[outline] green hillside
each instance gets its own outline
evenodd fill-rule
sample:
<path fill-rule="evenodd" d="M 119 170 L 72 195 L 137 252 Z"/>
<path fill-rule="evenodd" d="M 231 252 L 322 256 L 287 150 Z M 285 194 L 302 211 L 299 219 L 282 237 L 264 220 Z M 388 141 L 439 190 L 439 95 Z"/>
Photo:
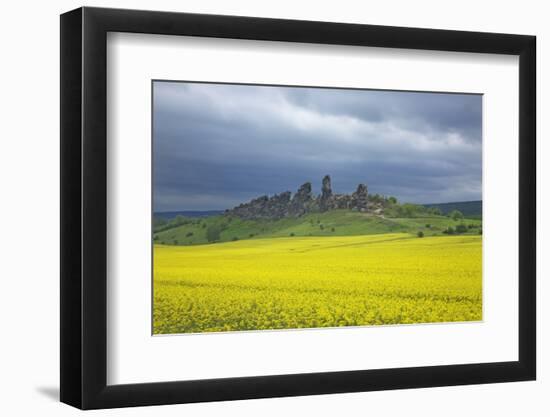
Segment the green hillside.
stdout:
<path fill-rule="evenodd" d="M 424 236 L 445 235 L 444 231 L 450 227 L 455 230 L 457 225 L 464 225 L 459 227 L 460 234 L 480 234 L 481 226 L 481 221 L 468 219 L 456 221 L 444 216 L 428 215 L 410 218 L 392 218 L 345 210 L 334 210 L 323 213 L 312 213 L 296 218 L 285 218 L 277 220 L 243 220 L 239 218 L 221 215 L 204 218 L 190 218 L 180 217 L 178 221 L 179 226 L 172 227 L 168 224 L 159 224 L 155 226 L 154 237 L 155 243 L 173 245 L 192 245 L 210 243 L 214 241 L 222 242 L 238 240 L 274 237 L 310 236 L 339 236 L 362 235 L 402 232 L 416 234 L 421 231 Z"/>

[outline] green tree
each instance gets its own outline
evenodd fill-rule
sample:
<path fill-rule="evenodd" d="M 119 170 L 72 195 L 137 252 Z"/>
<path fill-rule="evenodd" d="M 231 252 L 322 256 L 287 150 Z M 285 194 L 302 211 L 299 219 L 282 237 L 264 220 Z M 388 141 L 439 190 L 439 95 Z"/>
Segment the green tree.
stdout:
<path fill-rule="evenodd" d="M 455 221 L 463 219 L 464 217 L 463 213 L 458 210 L 454 209 L 456 210 L 452 210 L 449 214 L 449 217 Z"/>
<path fill-rule="evenodd" d="M 162 218 L 154 217 L 153 222 L 153 224 L 155 228 L 157 227 L 166 225 L 167 221 L 166 219 Z"/>
<path fill-rule="evenodd" d="M 458 224 L 455 229 L 456 233 L 463 233 L 467 232 L 468 229 L 467 229 L 466 225 L 462 224 Z"/>
<path fill-rule="evenodd" d="M 371 201 L 379 203 L 383 201 L 383 197 L 380 194 L 376 193 L 377 194 L 371 194 L 370 193 L 369 198 Z"/>
<path fill-rule="evenodd" d="M 424 237 L 424 233 L 422 231 L 418 231 L 417 233 L 417 237 L 420 238 Z"/>
<path fill-rule="evenodd" d="M 175 226 L 188 224 L 190 221 L 189 219 L 184 216 L 180 215 L 178 215 L 173 219 L 172 224 Z"/>
<path fill-rule="evenodd" d="M 430 207 L 428 208 L 427 209 L 427 213 L 431 215 L 441 216 L 442 214 L 441 210 L 439 208 L 435 207 Z"/>
<path fill-rule="evenodd" d="M 399 216 L 407 218 L 411 218 L 420 215 L 424 211 L 422 206 L 414 204 L 409 203 L 405 203 L 397 207 L 397 211 Z"/>
<path fill-rule="evenodd" d="M 219 241 L 220 239 L 221 231 L 221 227 L 217 225 L 209 225 L 206 231 L 206 235 L 208 242 L 212 242 Z"/>

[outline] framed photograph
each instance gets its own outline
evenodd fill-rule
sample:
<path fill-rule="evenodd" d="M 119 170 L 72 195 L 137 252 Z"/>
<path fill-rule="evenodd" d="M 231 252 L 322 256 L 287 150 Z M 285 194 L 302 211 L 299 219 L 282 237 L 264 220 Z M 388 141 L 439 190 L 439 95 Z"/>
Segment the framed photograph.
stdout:
<path fill-rule="evenodd" d="M 61 401 L 82 409 L 104 408 L 534 380 L 536 373 L 535 37 L 531 36 L 242 17 L 94 8 L 85 7 L 61 15 Z"/>

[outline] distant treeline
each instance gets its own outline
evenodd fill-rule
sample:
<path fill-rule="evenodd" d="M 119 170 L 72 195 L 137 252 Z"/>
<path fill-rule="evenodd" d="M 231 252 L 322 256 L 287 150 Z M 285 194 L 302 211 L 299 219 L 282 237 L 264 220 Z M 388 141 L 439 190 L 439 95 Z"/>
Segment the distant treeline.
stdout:
<path fill-rule="evenodd" d="M 154 212 L 154 219 L 159 219 L 170 220 L 180 216 L 192 218 L 201 218 L 218 215 L 224 213 L 224 210 L 217 210 L 195 211 L 188 210 L 186 211 L 181 211 L 159 212 Z"/>
<path fill-rule="evenodd" d="M 426 207 L 431 208 L 438 208 L 444 216 L 455 210 L 459 211 L 465 216 L 469 218 L 475 218 L 482 219 L 482 201 L 470 201 L 468 202 L 457 202 L 434 204 L 425 204 Z"/>

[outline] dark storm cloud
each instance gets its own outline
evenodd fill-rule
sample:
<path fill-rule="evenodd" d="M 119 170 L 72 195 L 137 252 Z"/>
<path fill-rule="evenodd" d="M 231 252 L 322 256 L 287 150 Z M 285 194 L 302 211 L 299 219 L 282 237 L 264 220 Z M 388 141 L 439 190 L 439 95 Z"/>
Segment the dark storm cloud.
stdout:
<path fill-rule="evenodd" d="M 311 181 L 318 192 L 320 180 L 327 173 L 332 176 L 334 192 L 352 192 L 360 181 L 367 183 L 371 192 L 397 196 L 401 201 L 420 202 L 464 201 L 481 198 L 481 95 L 468 95 L 352 90 L 273 87 L 209 84 L 154 82 L 154 205 L 156 211 L 226 209 L 260 195 L 295 190 L 302 182 Z"/>
<path fill-rule="evenodd" d="M 289 99 L 300 105 L 326 114 L 345 115 L 352 116 L 368 122 L 392 121 L 408 128 L 427 129 L 433 128 L 439 131 L 460 133 L 466 140 L 470 139 L 479 141 L 481 133 L 481 97 L 463 94 L 436 94 L 413 92 L 369 91 L 366 95 L 364 90 L 348 90 L 344 96 L 339 90 L 305 89 L 293 89 L 288 95 Z"/>

